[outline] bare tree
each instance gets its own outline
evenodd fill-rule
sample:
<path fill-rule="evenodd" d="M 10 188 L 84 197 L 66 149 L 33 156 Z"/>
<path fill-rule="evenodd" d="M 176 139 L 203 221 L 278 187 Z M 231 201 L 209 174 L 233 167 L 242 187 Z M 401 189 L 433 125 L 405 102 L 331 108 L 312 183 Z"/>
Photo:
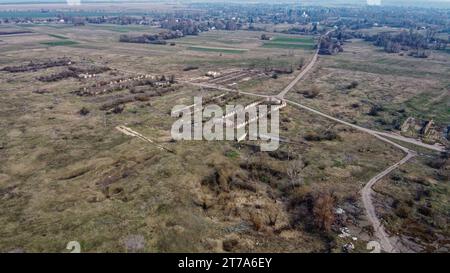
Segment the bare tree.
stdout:
<path fill-rule="evenodd" d="M 331 226 L 335 219 L 333 208 L 334 208 L 334 199 L 331 193 L 322 193 L 315 199 L 314 203 L 313 212 L 315 225 L 320 229 L 327 232 L 331 230 Z"/>
<path fill-rule="evenodd" d="M 299 61 L 299 66 L 298 64 L 299 69 L 302 69 L 305 63 L 305 61 L 304 57 L 301 57 Z"/>
<path fill-rule="evenodd" d="M 302 171 L 305 166 L 304 161 L 300 158 L 291 161 L 288 166 L 287 171 L 287 175 L 292 186 L 294 188 L 303 184 L 303 179 L 301 176 Z"/>

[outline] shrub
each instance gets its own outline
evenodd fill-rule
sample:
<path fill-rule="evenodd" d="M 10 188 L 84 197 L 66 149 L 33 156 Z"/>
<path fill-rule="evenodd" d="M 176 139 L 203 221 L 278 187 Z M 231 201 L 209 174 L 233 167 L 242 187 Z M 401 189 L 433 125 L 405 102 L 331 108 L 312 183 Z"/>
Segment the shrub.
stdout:
<path fill-rule="evenodd" d="M 313 214 L 316 227 L 323 231 L 327 232 L 331 230 L 331 226 L 335 220 L 334 209 L 334 199 L 331 193 L 321 193 L 314 201 Z"/>
<path fill-rule="evenodd" d="M 185 67 L 184 66 L 183 71 L 197 70 L 199 67 L 197 66 L 189 65 Z"/>
<path fill-rule="evenodd" d="M 249 219 L 252 224 L 253 228 L 257 231 L 259 231 L 263 228 L 264 222 L 261 215 L 258 213 L 251 213 L 250 215 L 250 219 Z"/>
<path fill-rule="evenodd" d="M 403 202 L 400 202 L 397 206 L 395 210 L 395 214 L 399 217 L 404 219 L 409 217 L 411 213 L 412 209 Z"/>
<path fill-rule="evenodd" d="M 368 113 L 368 115 L 373 116 L 377 116 L 380 111 L 383 111 L 383 107 L 379 105 L 373 105 Z"/>
<path fill-rule="evenodd" d="M 117 105 L 113 108 L 112 112 L 116 114 L 119 114 L 123 112 L 124 108 L 124 106 L 122 105 Z"/>
<path fill-rule="evenodd" d="M 395 181 L 399 181 L 402 180 L 402 176 L 398 173 L 396 172 L 391 175 L 391 179 Z"/>
<path fill-rule="evenodd" d="M 305 202 L 307 203 L 311 201 L 312 201 L 313 197 L 312 196 L 312 191 L 310 187 L 305 185 L 303 185 L 303 186 L 295 188 L 292 192 L 290 197 L 291 201 L 290 200 L 291 206 L 293 206 L 294 207 L 301 204 Z"/>
<path fill-rule="evenodd" d="M 233 150 L 229 150 L 225 152 L 225 156 L 229 158 L 234 159 L 239 157 L 239 153 L 237 151 Z"/>
<path fill-rule="evenodd" d="M 90 112 L 90 110 L 85 107 L 83 107 L 79 112 L 80 115 L 85 116 L 89 114 Z"/>
<path fill-rule="evenodd" d="M 319 134 L 319 133 L 313 131 L 307 132 L 304 138 L 308 141 L 321 141 L 326 140 L 330 141 L 335 140 L 339 138 L 339 135 L 333 130 L 327 130 L 323 132 Z"/>
<path fill-rule="evenodd" d="M 228 252 L 233 251 L 238 244 L 240 242 L 237 239 L 233 238 L 229 239 L 227 239 L 223 241 L 223 249 Z"/>
<path fill-rule="evenodd" d="M 436 158 L 429 160 L 426 164 L 432 168 L 437 169 L 441 169 L 446 164 L 446 160 L 443 158 Z"/>
<path fill-rule="evenodd" d="M 356 88 L 359 84 L 357 81 L 352 81 L 346 88 L 348 89 L 352 89 Z"/>
<path fill-rule="evenodd" d="M 281 150 L 282 149 L 278 149 L 274 151 L 269 151 L 268 154 L 270 157 L 283 161 L 290 160 L 296 158 L 296 155 L 290 155 L 289 152 Z"/>
<path fill-rule="evenodd" d="M 333 140 L 338 139 L 339 136 L 338 135 L 335 131 L 331 130 L 327 130 L 322 134 L 321 139 L 322 139 L 330 141 Z"/>
<path fill-rule="evenodd" d="M 305 166 L 304 162 L 300 159 L 298 159 L 290 162 L 287 169 L 287 175 L 292 186 L 294 188 L 303 184 L 303 179 L 301 176 L 302 171 Z"/>
<path fill-rule="evenodd" d="M 315 132 L 311 131 L 312 132 L 307 132 L 304 137 L 306 139 L 304 140 L 311 141 L 320 141 L 320 139 L 319 135 Z"/>
<path fill-rule="evenodd" d="M 313 86 L 310 90 L 308 90 L 303 93 L 304 97 L 309 98 L 311 99 L 316 97 L 320 94 L 320 90 L 317 86 Z"/>
<path fill-rule="evenodd" d="M 373 236 L 375 232 L 375 230 L 373 226 L 371 225 L 367 225 L 362 227 L 362 231 L 367 233 L 369 236 Z"/>
<path fill-rule="evenodd" d="M 422 200 L 423 197 L 431 197 L 432 194 L 430 190 L 426 189 L 425 189 L 422 187 L 421 187 L 417 189 L 416 193 L 415 200 L 418 201 Z"/>
<path fill-rule="evenodd" d="M 267 224 L 270 226 L 275 226 L 277 221 L 278 217 L 279 214 L 275 212 L 272 212 L 268 214 L 268 220 Z"/>
<path fill-rule="evenodd" d="M 425 206 L 421 206 L 417 209 L 419 213 L 425 216 L 431 216 L 433 215 L 433 211 L 429 207 Z"/>

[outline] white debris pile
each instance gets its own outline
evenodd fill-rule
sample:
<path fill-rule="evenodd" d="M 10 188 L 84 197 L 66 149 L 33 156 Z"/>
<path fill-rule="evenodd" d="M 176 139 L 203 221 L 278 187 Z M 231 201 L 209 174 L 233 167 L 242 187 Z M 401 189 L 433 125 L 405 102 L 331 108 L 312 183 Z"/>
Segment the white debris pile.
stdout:
<path fill-rule="evenodd" d="M 206 76 L 213 77 L 211 78 L 216 78 L 220 76 L 221 74 L 219 72 L 213 71 L 208 71 L 206 74 Z"/>
<path fill-rule="evenodd" d="M 353 243 L 350 242 L 350 243 L 345 244 L 343 247 L 343 251 L 346 252 L 350 252 L 354 250 L 355 249 L 355 245 L 354 247 Z"/>
<path fill-rule="evenodd" d="M 345 213 L 345 210 L 339 207 L 335 209 L 335 213 L 339 215 L 341 215 Z"/>
<path fill-rule="evenodd" d="M 351 236 L 351 235 L 348 228 L 347 227 L 344 227 L 340 228 L 340 230 L 341 234 L 337 235 L 341 238 L 346 238 Z"/>

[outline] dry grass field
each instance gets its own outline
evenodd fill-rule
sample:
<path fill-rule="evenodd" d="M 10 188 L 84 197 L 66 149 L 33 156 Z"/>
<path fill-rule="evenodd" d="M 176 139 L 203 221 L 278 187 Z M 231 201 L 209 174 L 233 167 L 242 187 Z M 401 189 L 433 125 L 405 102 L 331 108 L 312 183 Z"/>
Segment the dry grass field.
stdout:
<path fill-rule="evenodd" d="M 302 82 L 296 88 L 296 92 L 291 92 L 292 98 L 302 100 L 305 104 L 319 108 L 333 115 L 366 127 L 385 129 L 392 129 L 392 124 L 397 120 L 404 120 L 409 116 L 432 119 L 445 126 L 450 119 L 450 67 L 450 60 L 448 54 L 434 51 L 428 59 L 419 59 L 399 54 L 388 54 L 366 42 L 354 40 L 345 45 L 345 51 L 341 54 L 335 56 L 322 58 L 315 70 L 306 82 Z M 377 115 L 368 115 L 372 106 L 381 104 L 384 109 Z M 305 94 L 312 88 L 316 89 L 318 93 L 315 98 L 305 98 Z M 355 86 L 351 86 L 354 81 Z"/>
<path fill-rule="evenodd" d="M 450 233 L 448 222 L 448 213 L 450 205 L 448 201 L 449 186 L 448 179 L 448 169 L 446 174 L 436 166 L 432 166 L 433 159 L 429 158 L 419 158 L 402 167 L 381 181 L 375 188 L 377 195 L 377 208 L 390 232 L 399 236 L 408 248 L 418 252 L 447 252 L 449 244 L 448 240 Z"/>
<path fill-rule="evenodd" d="M 0 224 L 0 251 L 63 252 L 68 241 L 80 241 L 83 252 L 237 252 L 340 252 L 350 238 L 341 238 L 338 231 L 318 232 L 311 215 L 313 196 L 329 193 L 333 198 L 333 207 L 345 210 L 341 220 L 357 240 L 353 242 L 358 252 L 366 252 L 365 243 L 372 238 L 364 229 L 367 224 L 358 193 L 371 177 L 402 157 L 394 148 L 372 137 L 290 106 L 283 109 L 280 116 L 281 137 L 291 140 L 272 153 L 260 152 L 251 142 L 203 141 L 171 141 L 170 128 L 175 120 L 169 112 L 177 104 L 192 105 L 194 96 L 213 97 L 223 92 L 196 87 L 185 83 L 204 77 L 209 70 L 225 74 L 237 69 L 246 69 L 247 76 L 222 83 L 228 87 L 261 94 L 276 94 L 292 80 L 300 63 L 307 63 L 314 53 L 311 49 L 266 47 L 259 38 L 263 32 L 213 31 L 175 40 L 175 46 L 118 43 L 120 34 L 158 33 L 160 29 L 148 27 L 132 27 L 108 25 L 75 27 L 27 25 L 13 28 L 31 30 L 30 34 L 0 36 L 0 68 L 67 58 L 77 68 L 106 67 L 111 69 L 88 79 L 67 78 L 51 82 L 43 82 L 38 78 L 65 72 L 68 65 L 17 73 L 0 71 Z M 401 56 L 387 55 L 359 40 L 346 45 L 343 55 L 321 57 L 317 68 L 289 94 L 289 98 L 368 127 L 380 127 L 379 118 L 365 115 L 371 102 L 386 105 L 383 117 L 403 107 L 406 111 L 448 122 L 449 57 L 437 54 L 424 61 Z M 73 92 L 100 82 L 146 74 L 160 77 L 174 75 L 177 82 L 168 87 L 139 86 L 91 96 L 79 96 Z M 174 152 L 167 152 L 150 143 L 123 134 L 115 128 L 120 125 L 127 126 Z M 247 71 L 263 71 L 269 67 L 293 67 L 294 74 L 280 75 L 276 78 Z M 126 101 L 122 109 L 108 107 L 109 103 L 134 95 L 157 90 L 159 95 Z M 288 174 L 294 161 L 302 163 L 301 186 L 292 186 Z M 221 103 L 249 104 L 256 99 L 237 94 Z M 308 99 L 301 93 L 312 88 L 320 89 L 319 97 Z M 414 173 L 425 165 L 418 161 L 401 171 Z M 402 222 L 393 216 L 392 230 L 402 229 Z M 345 87 L 354 80 L 359 85 L 350 91 Z M 389 187 L 387 179 L 380 186 L 380 192 Z M 439 211 L 448 209 L 448 203 L 440 203 Z M 447 191 L 447 185 L 436 187 L 435 191 Z M 195 70 L 185 71 L 186 66 L 197 66 Z M 286 40 L 290 35 L 276 34 Z"/>

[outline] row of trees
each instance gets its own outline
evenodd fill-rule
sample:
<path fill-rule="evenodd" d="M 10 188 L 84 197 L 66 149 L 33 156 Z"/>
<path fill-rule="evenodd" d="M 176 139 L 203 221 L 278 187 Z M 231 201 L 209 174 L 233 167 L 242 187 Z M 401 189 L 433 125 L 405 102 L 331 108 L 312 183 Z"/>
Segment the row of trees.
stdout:
<path fill-rule="evenodd" d="M 326 55 L 331 55 L 336 54 L 339 52 L 343 52 L 342 42 L 338 39 L 336 38 L 332 38 L 331 35 L 323 37 L 320 41 L 319 48 L 319 54 Z"/>
<path fill-rule="evenodd" d="M 52 68 L 50 67 L 66 66 L 72 64 L 71 60 L 67 58 L 63 57 L 65 58 L 60 58 L 55 60 L 45 61 L 47 62 L 36 63 L 32 61 L 25 65 L 13 66 L 8 66 L 1 69 L 0 71 L 4 71 L 12 73 L 23 72 L 36 71 L 41 69 Z"/>
<path fill-rule="evenodd" d="M 207 31 L 211 29 L 226 30 L 237 30 L 242 28 L 242 24 L 232 19 L 219 19 L 217 18 L 203 21 L 199 20 L 185 19 L 179 19 L 172 18 L 161 21 L 161 27 L 167 29 L 175 31 L 179 31 L 186 35 L 197 35 L 201 32 Z"/>
<path fill-rule="evenodd" d="M 121 35 L 119 39 L 120 42 L 137 43 L 163 44 L 167 43 L 165 40 L 180 38 L 184 36 L 183 32 L 176 30 L 178 31 L 170 31 L 162 32 L 158 34 L 146 34 L 138 36 L 136 36 L 125 34 Z"/>
<path fill-rule="evenodd" d="M 447 41 L 443 39 L 437 38 L 435 36 L 436 32 L 431 30 L 427 30 L 424 35 L 420 33 L 411 29 L 411 30 L 398 33 L 384 32 L 377 34 L 371 36 L 369 35 L 362 37 L 367 41 L 373 42 L 375 46 L 383 47 L 385 52 L 392 53 L 398 53 L 403 50 L 412 50 L 410 55 L 417 57 L 427 57 L 427 49 L 445 50 L 447 46 Z"/>

